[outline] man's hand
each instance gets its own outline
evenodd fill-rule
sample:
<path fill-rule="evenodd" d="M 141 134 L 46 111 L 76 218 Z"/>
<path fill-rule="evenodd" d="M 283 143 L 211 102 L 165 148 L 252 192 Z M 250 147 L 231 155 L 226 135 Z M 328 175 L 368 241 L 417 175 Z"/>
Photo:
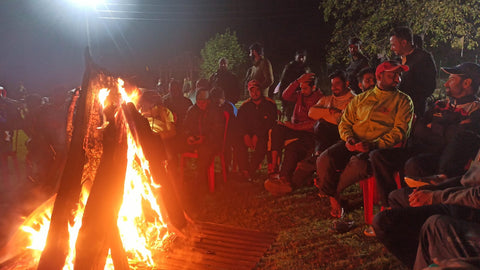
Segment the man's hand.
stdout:
<path fill-rule="evenodd" d="M 315 73 L 307 73 L 303 74 L 296 80 L 300 83 L 302 83 L 312 81 L 315 75 Z"/>
<path fill-rule="evenodd" d="M 331 108 L 327 108 L 329 109 L 329 113 L 332 114 L 338 113 L 342 113 L 343 111 L 337 108 L 329 107 Z"/>
<path fill-rule="evenodd" d="M 284 123 L 283 121 L 283 125 L 287 127 L 287 128 L 294 129 L 294 127 L 295 125 L 289 121 L 285 121 Z"/>
<path fill-rule="evenodd" d="M 252 138 L 247 134 L 246 133 L 243 137 L 244 142 L 245 146 L 249 147 L 247 148 L 252 148 L 253 144 L 252 143 Z"/>
<path fill-rule="evenodd" d="M 347 140 L 345 145 L 347 149 L 351 152 L 353 152 L 357 151 L 356 146 L 355 146 L 357 142 L 356 141 L 353 137 L 349 137 Z"/>
<path fill-rule="evenodd" d="M 373 149 L 374 147 L 372 143 L 366 142 L 359 142 L 355 144 L 355 147 L 358 152 L 366 153 Z"/>
<path fill-rule="evenodd" d="M 202 144 L 204 142 L 205 138 L 205 136 L 189 136 L 187 139 L 187 143 L 190 145 Z"/>
<path fill-rule="evenodd" d="M 427 190 L 423 190 L 415 189 L 409 196 L 409 203 L 411 207 L 417 207 L 427 205 L 431 205 L 433 201 L 433 191 Z"/>
<path fill-rule="evenodd" d="M 255 133 L 252 137 L 252 144 L 251 149 L 255 151 L 258 140 L 258 138 L 256 134 Z"/>

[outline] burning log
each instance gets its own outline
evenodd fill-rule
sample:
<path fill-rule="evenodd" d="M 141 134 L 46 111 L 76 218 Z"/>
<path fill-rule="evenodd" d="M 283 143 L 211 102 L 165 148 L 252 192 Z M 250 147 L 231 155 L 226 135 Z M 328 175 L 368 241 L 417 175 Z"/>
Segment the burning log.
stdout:
<path fill-rule="evenodd" d="M 86 68 L 81 89 L 76 103 L 74 98 L 69 110 L 68 137 L 70 141 L 69 150 L 60 179 L 60 187 L 56 197 L 43 204 L 30 216 L 12 243 L 26 243 L 17 246 L 24 248 L 1 257 L 5 261 L 13 257 L 20 258 L 34 266 L 39 258 L 38 269 L 94 269 L 99 269 L 112 262 L 107 257 L 110 249 L 111 258 L 116 269 L 129 269 L 129 263 L 151 267 L 155 266 L 153 250 L 162 250 L 171 230 L 182 233 L 188 222 L 178 196 L 171 172 L 167 170 L 166 156 L 162 139 L 150 129 L 148 122 L 136 109 L 134 104 L 140 92 L 134 87 L 125 88 L 123 80 L 110 75 L 105 71 L 93 64 L 86 52 Z"/>
<path fill-rule="evenodd" d="M 77 109 L 74 121 L 74 128 L 67 158 L 60 182 L 59 190 L 55 201 L 46 245 L 44 249 L 38 266 L 38 270 L 59 270 L 63 268 L 68 252 L 68 243 L 69 237 L 68 224 L 72 217 L 77 201 L 78 203 L 81 187 L 81 182 L 85 160 L 85 151 L 83 146 L 88 124 L 87 120 L 89 116 L 93 101 L 93 96 L 89 88 L 90 78 L 94 72 L 94 68 L 87 49 L 85 54 L 86 70 L 83 77 L 82 88 L 78 101 Z"/>
<path fill-rule="evenodd" d="M 159 199 L 168 215 L 168 218 L 172 226 L 174 226 L 177 232 L 181 232 L 184 227 L 188 224 L 184 210 L 184 209 L 179 199 L 177 190 L 172 181 L 172 175 L 167 172 L 165 164 L 163 163 L 166 159 L 166 154 L 162 139 L 151 131 L 148 121 L 140 114 L 132 103 L 128 103 L 124 108 L 125 115 L 131 129 L 136 136 L 145 152 L 144 152 L 146 159 L 150 162 L 152 175 L 155 180 L 161 185 Z"/>
<path fill-rule="evenodd" d="M 79 233 L 76 244 L 76 248 L 75 269 L 103 269 L 110 248 L 112 251 L 112 258 L 114 263 L 115 269 L 129 269 L 126 255 L 121 240 L 117 225 L 118 213 L 122 204 L 127 161 L 127 143 L 122 124 L 115 120 L 113 114 L 108 117 L 109 124 L 106 128 L 103 137 L 103 153 L 89 197 L 83 217 L 82 226 Z"/>

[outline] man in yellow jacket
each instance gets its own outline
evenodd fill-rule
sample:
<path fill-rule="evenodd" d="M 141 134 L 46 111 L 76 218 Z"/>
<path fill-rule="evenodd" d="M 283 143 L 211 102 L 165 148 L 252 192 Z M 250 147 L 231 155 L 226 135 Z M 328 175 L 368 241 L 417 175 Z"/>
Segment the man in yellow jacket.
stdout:
<path fill-rule="evenodd" d="M 317 159 L 317 179 L 316 184 L 319 189 L 319 196 L 329 196 L 332 208 L 330 214 L 335 217 L 342 217 L 343 209 L 339 202 L 340 193 L 347 187 L 368 177 L 368 162 L 369 154 L 378 153 L 377 149 L 392 149 L 403 143 L 408 135 L 413 117 L 413 105 L 410 97 L 396 88 L 399 82 L 400 72 L 408 70 L 408 66 L 402 65 L 393 61 L 386 61 L 378 66 L 375 73 L 377 84 L 373 90 L 365 92 L 353 98 L 344 111 L 338 129 L 342 141 L 325 150 Z"/>

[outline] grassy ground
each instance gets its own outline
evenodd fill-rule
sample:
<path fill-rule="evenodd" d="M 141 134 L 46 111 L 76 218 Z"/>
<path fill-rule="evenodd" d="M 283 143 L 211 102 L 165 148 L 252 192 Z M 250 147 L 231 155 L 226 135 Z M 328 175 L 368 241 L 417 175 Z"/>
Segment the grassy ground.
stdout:
<path fill-rule="evenodd" d="M 206 183 L 197 183 L 194 177 L 188 178 L 184 181 L 185 187 L 186 208 L 195 220 L 212 222 L 231 225 L 245 228 L 278 233 L 276 241 L 257 265 L 257 269 L 406 269 L 393 257 L 384 248 L 376 239 L 364 236 L 363 205 L 362 195 L 358 185 L 352 187 L 345 191 L 344 195 L 350 207 L 347 213 L 346 219 L 354 221 L 355 227 L 347 233 L 341 234 L 335 232 L 331 229 L 334 219 L 330 217 L 328 200 L 319 198 L 316 194 L 316 188 L 311 186 L 300 189 L 286 196 L 276 197 L 269 194 L 263 187 L 263 182 L 266 176 L 260 177 L 252 183 L 239 180 L 231 175 L 226 183 L 217 181 L 216 191 L 210 194 L 206 189 Z"/>

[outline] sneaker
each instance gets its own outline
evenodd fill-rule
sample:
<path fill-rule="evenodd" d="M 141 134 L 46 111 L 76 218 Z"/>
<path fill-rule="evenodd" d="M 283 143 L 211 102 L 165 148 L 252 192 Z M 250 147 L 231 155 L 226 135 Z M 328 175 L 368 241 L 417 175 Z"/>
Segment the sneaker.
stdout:
<path fill-rule="evenodd" d="M 264 182 L 264 186 L 266 190 L 270 192 L 272 195 L 279 196 L 287 194 L 291 192 L 292 190 L 290 183 L 288 183 L 284 177 L 282 177 L 278 179 L 269 179 Z"/>
<path fill-rule="evenodd" d="M 364 235 L 368 237 L 375 237 L 376 235 L 374 230 L 372 226 L 370 224 L 364 231 Z"/>

